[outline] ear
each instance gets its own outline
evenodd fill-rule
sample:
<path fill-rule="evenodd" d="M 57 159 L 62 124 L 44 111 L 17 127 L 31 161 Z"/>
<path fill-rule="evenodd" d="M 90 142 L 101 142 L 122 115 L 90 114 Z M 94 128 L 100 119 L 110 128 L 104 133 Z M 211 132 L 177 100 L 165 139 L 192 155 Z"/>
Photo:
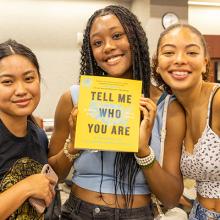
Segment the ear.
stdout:
<path fill-rule="evenodd" d="M 160 74 L 160 70 L 159 72 L 160 67 L 157 67 L 156 69 L 156 73 L 159 74 Z"/>
<path fill-rule="evenodd" d="M 202 69 L 202 73 L 206 73 L 207 69 L 206 68 L 209 61 L 207 57 L 204 59 L 204 64 Z"/>

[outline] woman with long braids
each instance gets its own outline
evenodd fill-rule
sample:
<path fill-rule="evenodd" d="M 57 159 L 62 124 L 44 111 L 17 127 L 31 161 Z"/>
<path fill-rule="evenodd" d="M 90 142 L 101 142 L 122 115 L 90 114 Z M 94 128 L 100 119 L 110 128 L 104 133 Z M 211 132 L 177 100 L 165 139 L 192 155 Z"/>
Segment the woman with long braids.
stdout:
<path fill-rule="evenodd" d="M 50 144 L 50 156 L 59 155 L 58 159 L 51 164 L 61 178 L 65 178 L 74 162 L 74 168 L 75 172 L 72 178 L 73 184 L 69 198 L 62 208 L 62 219 L 79 219 L 83 220 L 96 219 L 122 219 L 153 220 L 153 213 L 151 203 L 151 192 L 153 192 L 166 207 L 172 207 L 177 204 L 183 188 L 181 175 L 179 166 L 182 140 L 185 130 L 185 117 L 181 107 L 171 98 L 168 110 L 166 127 L 167 129 L 165 143 L 163 169 L 158 163 L 160 148 L 160 132 L 162 121 L 163 101 L 157 106 L 150 98 L 150 74 L 151 76 L 147 39 L 145 33 L 136 16 L 127 9 L 121 6 L 110 5 L 95 12 L 88 21 L 85 31 L 81 54 L 81 75 L 96 75 L 106 77 L 115 77 L 142 80 L 143 86 L 143 97 L 140 97 L 140 109 L 142 116 L 140 127 L 140 136 L 138 153 L 101 152 L 82 151 L 79 155 L 79 150 L 74 149 L 74 134 L 77 111 L 75 100 L 76 93 L 73 86 L 65 93 L 61 97 L 55 113 L 55 125 Z M 66 141 L 70 132 L 71 142 Z"/>

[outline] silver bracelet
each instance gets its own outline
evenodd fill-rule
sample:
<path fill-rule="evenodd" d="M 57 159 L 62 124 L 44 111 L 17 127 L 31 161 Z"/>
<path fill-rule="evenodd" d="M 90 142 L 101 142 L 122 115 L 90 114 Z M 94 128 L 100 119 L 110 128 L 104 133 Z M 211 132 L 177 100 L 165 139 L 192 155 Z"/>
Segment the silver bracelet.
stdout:
<path fill-rule="evenodd" d="M 150 154 L 148 156 L 141 158 L 136 155 L 136 153 L 134 153 L 134 156 L 138 165 L 143 167 L 147 167 L 147 166 L 152 164 L 155 160 L 155 155 L 153 150 L 150 146 L 149 148 L 150 150 Z"/>
<path fill-rule="evenodd" d="M 69 160 L 70 162 L 74 162 L 72 161 L 74 160 L 80 156 L 80 153 L 72 154 L 69 153 L 69 144 L 71 141 L 71 139 L 67 138 L 65 143 L 64 146 L 63 150 L 64 154 Z"/>

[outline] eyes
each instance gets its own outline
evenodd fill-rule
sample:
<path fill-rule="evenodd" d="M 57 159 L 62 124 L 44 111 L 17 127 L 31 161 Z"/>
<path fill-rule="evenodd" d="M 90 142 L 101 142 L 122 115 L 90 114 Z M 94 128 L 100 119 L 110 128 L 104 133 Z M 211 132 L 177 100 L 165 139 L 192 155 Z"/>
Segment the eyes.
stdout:
<path fill-rule="evenodd" d="M 165 49 L 161 51 L 161 55 L 165 56 L 166 57 L 171 57 L 177 54 L 179 52 L 174 49 Z M 196 50 L 191 50 L 189 49 L 184 52 L 187 56 L 194 57 L 195 57 L 200 54 L 200 52 Z"/>
<path fill-rule="evenodd" d="M 26 81 L 24 82 L 30 83 L 34 81 L 36 77 L 33 75 L 29 75 L 31 76 L 25 76 L 24 80 Z"/>
<path fill-rule="evenodd" d="M 112 38 L 115 40 L 116 40 L 120 39 L 123 34 L 124 33 L 115 33 Z"/>
<path fill-rule="evenodd" d="M 95 47 L 100 47 L 102 45 L 102 41 L 101 40 L 98 40 L 94 41 L 92 45 Z"/>
<path fill-rule="evenodd" d="M 10 86 L 14 84 L 14 82 L 15 84 L 17 80 L 21 80 L 19 79 L 14 78 L 16 77 L 10 76 L 2 76 L 0 79 L 0 83 L 5 86 Z M 22 80 L 25 83 L 31 83 L 35 81 L 36 79 L 37 81 L 38 76 L 37 78 L 36 74 L 32 73 L 28 73 L 26 76 L 25 74 Z"/>
<path fill-rule="evenodd" d="M 1 82 L 1 84 L 8 86 L 12 84 L 13 84 L 13 80 L 9 79 L 5 79 L 4 81 L 4 78 Z"/>
<path fill-rule="evenodd" d="M 190 51 L 186 53 L 189 54 L 187 55 L 194 56 L 199 55 L 199 52 L 191 51 Z"/>
<path fill-rule="evenodd" d="M 102 46 L 105 42 L 105 38 L 104 37 L 102 38 L 103 37 L 98 38 L 97 36 L 97 39 L 92 40 L 92 46 L 97 47 L 98 47 Z M 112 40 L 118 40 L 122 39 L 122 37 L 126 34 L 122 32 L 115 32 L 111 37 Z"/>

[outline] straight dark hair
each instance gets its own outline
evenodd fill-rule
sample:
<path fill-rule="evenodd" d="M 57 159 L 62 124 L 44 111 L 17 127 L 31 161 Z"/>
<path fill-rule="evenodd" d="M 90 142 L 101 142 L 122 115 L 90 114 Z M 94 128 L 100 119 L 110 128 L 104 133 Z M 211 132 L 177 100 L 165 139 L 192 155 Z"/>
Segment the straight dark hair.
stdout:
<path fill-rule="evenodd" d="M 0 60 L 1 60 L 6 57 L 13 55 L 19 55 L 23 56 L 29 60 L 35 67 L 36 68 L 38 73 L 39 79 L 41 79 L 39 64 L 36 56 L 32 51 L 31 49 L 24 45 L 14 40 L 10 39 L 0 44 Z M 33 122 L 37 125 L 38 125 L 36 121 L 32 115 L 29 115 L 27 119 Z"/>

